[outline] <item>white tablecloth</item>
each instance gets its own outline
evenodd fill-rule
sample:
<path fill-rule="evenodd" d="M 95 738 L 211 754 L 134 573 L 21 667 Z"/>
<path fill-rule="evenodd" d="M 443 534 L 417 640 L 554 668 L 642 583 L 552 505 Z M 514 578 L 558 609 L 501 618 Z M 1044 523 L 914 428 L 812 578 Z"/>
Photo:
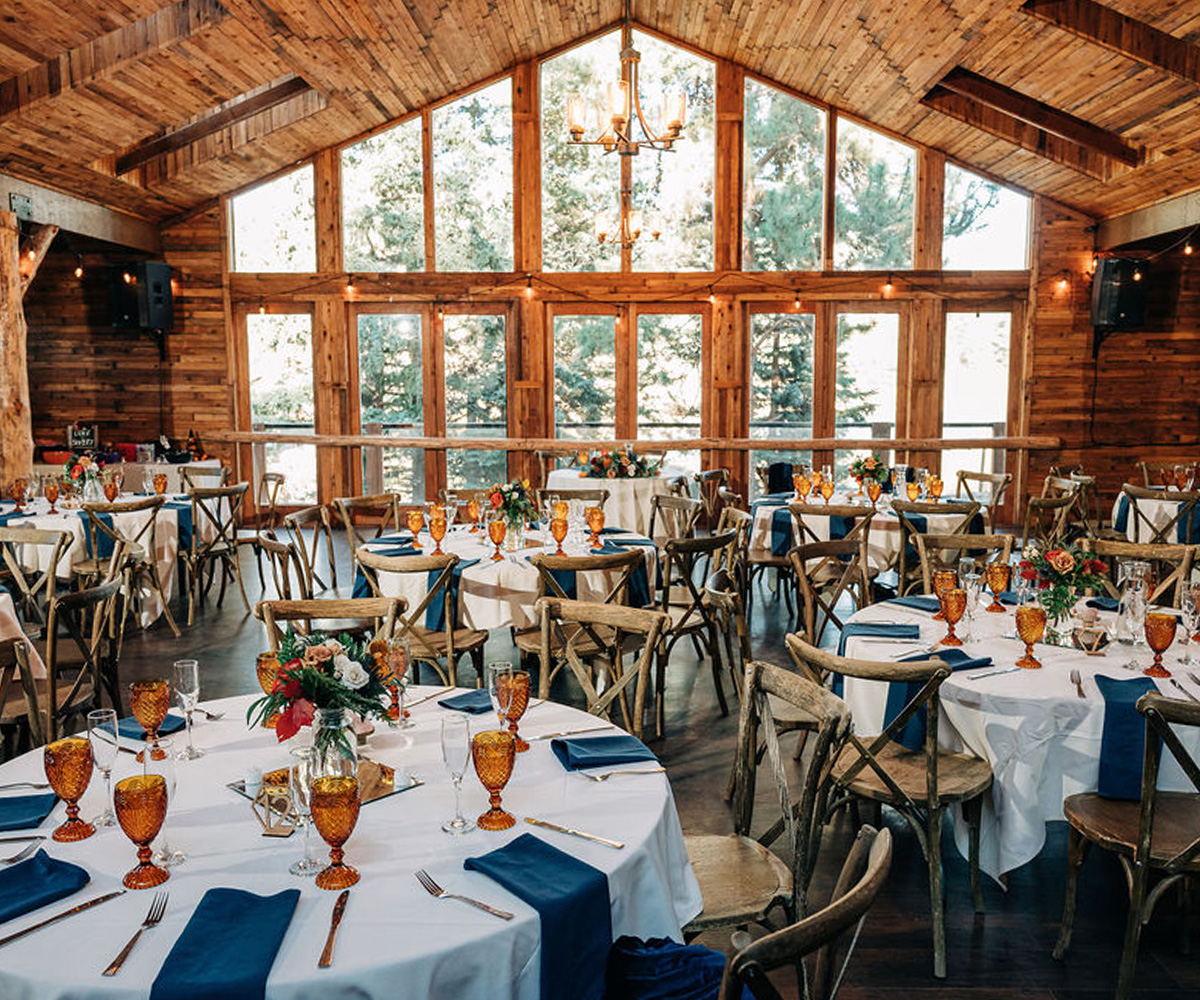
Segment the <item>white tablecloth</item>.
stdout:
<path fill-rule="evenodd" d="M 25 637 L 16 613 L 12 598 L 5 592 L 0 592 L 0 640 L 16 637 Z M 34 677 L 41 678 L 46 676 L 46 668 L 44 662 L 31 639 L 25 644 L 29 654 L 30 668 Z M 10 698 L 22 698 L 21 692 L 15 686 L 9 693 Z"/>
<path fill-rule="evenodd" d="M 1164 499 L 1137 498 L 1136 502 L 1140 513 L 1154 525 L 1155 530 L 1162 531 L 1176 517 L 1179 501 L 1172 496 L 1172 491 L 1164 491 Z M 1153 540 L 1149 531 L 1141 523 L 1139 519 L 1130 508 L 1127 513 L 1127 518 L 1124 533 L 1131 542 L 1142 542 L 1149 543 Z M 1111 515 L 1111 520 L 1114 528 L 1119 530 L 1117 522 L 1122 500 L 1125 495 L 1119 493 L 1113 504 Z M 1177 532 L 1178 524 L 1167 533 L 1166 542 L 1173 544 L 1178 541 Z"/>
<path fill-rule="evenodd" d="M 443 551 L 459 555 L 462 560 L 479 559 L 478 563 L 463 569 L 459 586 L 460 625 L 464 627 L 485 630 L 510 627 L 525 628 L 536 624 L 534 605 L 541 592 L 538 572 L 529 558 L 538 553 L 552 554 L 555 550 L 555 541 L 542 531 L 530 531 L 527 536 L 528 547 L 516 552 L 505 552 L 502 561 L 491 561 L 496 548 L 483 532 L 471 534 L 467 525 L 455 525 L 442 541 Z M 381 573 L 379 582 L 381 591 L 387 596 L 405 597 L 411 609 L 417 606 L 427 591 L 427 574 Z M 612 572 L 577 573 L 577 595 L 580 600 L 602 601 L 620 577 Z M 645 554 L 649 581 L 654 581 L 656 549 L 649 545 L 630 547 Z M 564 543 L 564 551 L 569 555 L 592 554 L 586 543 Z M 420 534 L 421 554 L 431 554 L 435 545 L 426 532 Z M 619 542 L 624 538 L 645 538 L 630 532 L 624 535 L 603 535 L 602 540 Z M 402 543 L 371 542 L 367 547 L 385 551 Z"/>
<path fill-rule="evenodd" d="M 189 463 L 176 464 L 164 462 L 148 463 L 138 463 L 122 462 L 104 466 L 104 471 L 117 470 L 124 474 L 124 489 L 128 491 L 139 491 L 143 489 L 143 476 L 147 473 L 152 475 L 161 472 L 167 474 L 167 491 L 175 493 L 182 492 L 186 487 L 182 480 L 181 469 L 219 469 L 221 465 L 220 459 L 208 459 Z M 32 467 L 35 475 L 50 475 L 62 473 L 62 466 L 40 463 Z M 216 485 L 215 478 L 211 483 L 206 480 L 198 485 Z"/>
<path fill-rule="evenodd" d="M 1124 680 L 1141 675 L 1122 668 L 1130 658 L 1131 648 L 1114 644 L 1103 656 L 1091 657 L 1072 649 L 1039 644 L 1034 650 L 1044 669 L 1019 671 L 971 681 L 969 671 L 953 673 L 940 688 L 943 721 L 938 735 L 942 745 L 955 750 L 967 749 L 991 763 L 996 782 L 984 801 L 980 864 L 983 871 L 997 877 L 1037 857 L 1045 840 L 1045 822 L 1062 819 L 1063 798 L 1097 788 L 1104 703 L 1092 678 L 1096 673 Z M 991 656 L 996 667 L 1012 665 L 1023 652 L 1024 644 L 1001 636 L 1015 629 L 1015 612 L 1010 608 L 1004 614 L 981 612 L 976 616 L 972 639 L 962 648 L 972 656 Z M 887 686 L 879 682 L 846 678 L 845 695 L 859 733 L 878 733 L 882 728 Z M 945 634 L 946 625 L 925 614 L 887 603 L 870 606 L 852 617 L 852 621 L 911 621 L 920 625 L 922 643 L 932 643 Z M 917 647 L 849 638 L 846 656 L 881 661 Z M 1164 751 L 1160 787 L 1190 789 L 1190 784 L 1171 756 Z M 960 813 L 955 812 L 955 837 L 961 853 L 967 854 L 967 829 Z M 1069 676 L 1072 667 L 1080 670 L 1087 699 L 1079 699 Z M 1166 665 L 1182 679 L 1186 676 L 1174 665 L 1182 650 L 1178 645 L 1166 654 Z M 1167 681 L 1157 680 L 1160 691 L 1169 697 L 1183 697 Z M 1193 730 L 1184 736 L 1193 754 L 1200 750 L 1200 741 Z M 1150 662 L 1151 654 L 1142 646 L 1135 653 L 1143 666 Z M 1200 698 L 1200 686 L 1181 680 Z"/>
<path fill-rule="evenodd" d="M 669 493 L 668 479 L 683 473 L 677 470 L 663 469 L 661 475 L 641 478 L 617 479 L 606 479 L 582 477 L 577 469 L 555 469 L 547 476 L 546 491 L 562 490 L 603 489 L 610 493 L 603 507 L 607 524 L 621 527 L 644 534 L 648 531 L 651 512 L 651 498 L 655 495 Z"/>
<path fill-rule="evenodd" d="M 244 716 L 249 696 L 213 704 L 228 712 L 223 722 L 197 722 L 194 739 L 208 754 L 200 760 L 178 762 L 178 797 L 168 813 L 170 843 L 189 855 L 162 887 L 171 897 L 162 924 L 143 936 L 116 978 L 99 975 L 144 917 L 152 893 L 136 890 L 7 946 L 0 967 L 0 996 L 25 999 L 146 998 L 153 979 L 206 889 L 229 885 L 265 894 L 298 887 L 302 895 L 267 984 L 269 1000 L 360 1000 L 444 997 L 457 1000 L 536 999 L 539 994 L 539 921 L 536 911 L 482 874 L 463 871 L 463 859 L 493 850 L 533 828 L 523 823 L 503 833 L 478 831 L 456 839 L 441 832 L 441 822 L 453 815 L 453 790 L 440 758 L 439 719 L 448 713 L 432 700 L 411 709 L 415 727 L 402 733 L 378 724 L 367 755 L 424 778 L 426 785 L 363 807 L 345 856 L 363 875 L 350 896 L 330 969 L 316 970 L 335 895 L 287 872 L 303 848 L 300 834 L 284 840 L 264 837 L 247 801 L 224 786 L 252 765 L 266 769 L 288 764 L 288 751 L 266 730 L 247 731 Z M 531 750 L 520 756 L 503 798 L 505 807 L 518 817 L 535 816 L 626 842 L 622 851 L 540 829 L 533 834 L 607 873 L 614 935 L 679 937 L 681 926 L 702 909 L 700 895 L 687 857 L 671 791 L 665 775 L 651 774 L 598 784 L 563 770 L 545 741 L 534 740 Z M 9 934 L 74 904 L 120 887 L 120 878 L 135 862 L 135 849 L 117 826 L 76 844 L 45 843 L 48 854 L 86 867 L 93 879 L 83 892 L 3 925 Z M 521 729 L 529 737 L 598 722 L 580 711 L 546 702 L 529 710 Z M 479 898 L 517 914 L 507 923 L 459 902 L 432 898 L 411 874 L 424 867 L 444 888 Z M 0 767 L 0 781 L 42 780 L 41 752 L 33 752 Z M 463 783 L 463 812 L 473 818 L 486 808 L 486 794 L 470 769 Z M 103 785 L 97 773 L 81 805 L 85 817 L 100 809 Z M 134 757 L 120 753 L 114 781 L 135 772 Z M 489 715 L 471 717 L 473 730 L 495 725 Z M 42 827 L 49 831 L 65 814 L 60 804 Z M 328 851 L 314 831 L 314 850 Z M 306 731 L 292 742 L 308 742 Z"/>

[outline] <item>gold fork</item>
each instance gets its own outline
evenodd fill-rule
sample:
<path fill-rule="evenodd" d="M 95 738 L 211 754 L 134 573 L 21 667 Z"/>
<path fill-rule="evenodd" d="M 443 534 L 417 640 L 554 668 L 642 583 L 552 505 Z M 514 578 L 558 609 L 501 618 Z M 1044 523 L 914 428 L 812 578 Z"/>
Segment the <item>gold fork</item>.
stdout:
<path fill-rule="evenodd" d="M 660 766 L 656 768 L 616 771 L 611 771 L 598 774 L 594 774 L 587 771 L 579 771 L 583 776 L 595 782 L 603 782 L 615 776 L 655 774 L 665 772 L 665 767 Z"/>
<path fill-rule="evenodd" d="M 425 870 L 419 869 L 414 874 L 421 885 L 431 895 L 440 899 L 455 899 L 469 904 L 505 920 L 513 919 L 514 914 L 491 906 L 478 900 L 468 897 L 447 892 L 429 876 Z"/>
<path fill-rule="evenodd" d="M 102 976 L 113 976 L 118 972 L 140 937 L 143 930 L 156 926 L 161 920 L 165 912 L 169 894 L 165 892 L 160 892 L 155 894 L 146 917 L 142 924 L 136 931 L 129 941 L 109 966 L 103 971 Z"/>

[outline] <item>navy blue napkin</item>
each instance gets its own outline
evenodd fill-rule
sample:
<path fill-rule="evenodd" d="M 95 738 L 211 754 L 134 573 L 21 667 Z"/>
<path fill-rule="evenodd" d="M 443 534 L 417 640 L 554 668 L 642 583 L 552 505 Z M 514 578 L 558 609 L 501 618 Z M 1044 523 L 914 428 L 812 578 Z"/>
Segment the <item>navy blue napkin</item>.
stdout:
<path fill-rule="evenodd" d="M 614 526 L 606 526 L 597 533 L 601 535 L 612 534 L 617 534 L 626 533 L 627 529 Z"/>
<path fill-rule="evenodd" d="M 563 738 L 551 740 L 551 750 L 567 770 L 576 770 L 646 761 L 658 764 L 658 759 L 639 739 L 627 734 L 584 738 Z"/>
<path fill-rule="evenodd" d="M 152 985 L 150 1000 L 263 1000 L 267 979 L 287 931 L 300 895 L 299 889 L 288 889 L 271 896 L 262 896 L 233 888 L 213 888 L 206 892 L 168 955 Z"/>
<path fill-rule="evenodd" d="M 1190 515 L 1181 516 L 1176 523 L 1176 530 L 1177 542 L 1183 544 L 1194 544 L 1200 541 L 1200 518 L 1197 518 L 1194 513 Z M 1187 505 L 1182 503 L 1177 506 L 1177 513 L 1182 513 Z"/>
<path fill-rule="evenodd" d="M 1014 606 L 1019 605 L 1020 601 L 1016 592 L 1011 590 L 1006 590 L 1001 592 L 998 596 L 1000 603 L 1007 605 Z"/>
<path fill-rule="evenodd" d="M 145 740 L 146 736 L 145 730 L 135 717 L 131 716 L 120 719 L 118 723 L 118 735 L 123 738 Z M 185 726 L 185 719 L 181 716 L 168 713 L 158 730 L 158 736 L 165 736 L 183 730 Z"/>
<path fill-rule="evenodd" d="M 890 599 L 886 603 L 901 606 L 923 611 L 936 612 L 940 610 L 940 601 L 935 595 L 909 595 Z"/>
<path fill-rule="evenodd" d="M 439 705 L 448 709 L 465 712 L 472 714 L 481 714 L 494 710 L 488 690 L 478 689 L 466 693 L 449 697 L 438 701 Z"/>
<path fill-rule="evenodd" d="M 916 533 L 924 535 L 928 533 L 928 524 L 925 516 L 917 513 L 904 512 L 903 516 L 909 522 Z M 905 558 L 908 563 L 919 564 L 919 554 L 911 537 L 906 546 Z"/>
<path fill-rule="evenodd" d="M 628 586 L 628 599 L 632 607 L 643 608 L 651 604 L 651 599 L 647 569 L 644 557 L 630 575 Z M 646 540 L 637 540 L 630 542 L 622 540 L 613 540 L 604 542 L 601 548 L 591 550 L 600 554 L 612 554 L 623 553 L 627 551 L 623 546 L 643 544 Z"/>
<path fill-rule="evenodd" d="M 793 464 L 785 462 L 777 462 L 769 464 L 767 472 L 767 483 L 768 493 L 774 494 L 787 491 L 793 487 Z"/>
<path fill-rule="evenodd" d="M 1087 599 L 1086 606 L 1088 607 L 1106 611 L 1115 611 L 1119 609 L 1120 603 L 1119 599 L 1107 596 L 1098 596 Z"/>
<path fill-rule="evenodd" d="M 935 652 L 918 654 L 904 658 L 901 662 L 919 662 L 937 658 L 949 665 L 953 671 L 985 668 L 993 663 L 990 657 L 973 658 L 961 649 L 951 647 L 941 649 Z M 925 682 L 921 681 L 890 682 L 883 723 L 884 728 L 900 714 L 906 704 L 919 693 Z M 923 706 L 909 720 L 893 741 L 914 752 L 920 752 L 925 746 L 927 711 Z"/>
<path fill-rule="evenodd" d="M 368 548 L 378 544 L 391 544 L 410 545 L 413 540 L 411 532 L 397 532 L 386 535 L 382 535 L 367 542 Z"/>
<path fill-rule="evenodd" d="M 609 955 L 606 977 L 606 1000 L 707 1000 L 718 995 L 726 963 L 726 955 L 713 949 L 698 945 L 683 945 L 666 938 L 642 939 L 623 935 L 614 943 Z M 738 1000 L 754 1000 L 749 988 L 743 986 Z"/>
<path fill-rule="evenodd" d="M 83 888 L 90 880 L 88 872 L 77 865 L 53 859 L 40 848 L 32 857 L 22 862 L 0 870 L 0 924 L 69 896 Z"/>
<path fill-rule="evenodd" d="M 35 828 L 50 814 L 57 800 L 57 795 L 52 793 L 26 794 L 15 796 L 7 796 L 0 798 L 0 831 L 24 830 Z"/>
<path fill-rule="evenodd" d="M 0 526 L 6 526 L 13 522 L 17 522 L 34 515 L 30 514 L 25 511 L 17 512 L 15 510 L 0 514 Z"/>
<path fill-rule="evenodd" d="M 376 555 L 401 557 L 423 555 L 427 553 L 405 544 L 392 547 L 380 548 L 371 547 L 370 551 Z M 355 599 L 373 597 L 373 592 L 362 568 L 357 565 L 352 594 Z M 411 542 L 411 537 L 406 540 Z"/>
<path fill-rule="evenodd" d="M 603 1000 L 605 968 L 612 941 L 611 912 L 606 874 L 526 832 L 498 850 L 464 860 L 464 869 L 484 873 L 539 912 L 541 935 L 540 1000 Z"/>
<path fill-rule="evenodd" d="M 897 624 L 866 622 L 851 622 L 844 626 L 839 643 L 837 655 L 844 656 L 847 640 L 853 636 L 868 637 L 880 637 L 900 639 L 920 639 L 919 624 Z"/>
<path fill-rule="evenodd" d="M 1136 710 L 1136 703 L 1144 693 L 1157 691 L 1156 685 L 1150 677 L 1139 677 L 1128 680 L 1120 680 L 1097 674 L 1094 679 L 1105 703 L 1105 711 L 1101 741 L 1099 775 L 1097 791 L 1102 797 L 1140 801 L 1143 758 L 1145 747 L 1145 724 L 1143 716 Z"/>
<path fill-rule="evenodd" d="M 112 555 L 114 547 L 113 537 L 98 527 L 96 531 L 96 547 L 99 551 L 93 552 L 92 534 L 88 511 L 79 511 L 78 515 L 84 525 L 84 537 L 87 554 L 89 558 L 109 559 Z M 97 519 L 110 530 L 115 530 L 111 514 L 97 513 Z"/>

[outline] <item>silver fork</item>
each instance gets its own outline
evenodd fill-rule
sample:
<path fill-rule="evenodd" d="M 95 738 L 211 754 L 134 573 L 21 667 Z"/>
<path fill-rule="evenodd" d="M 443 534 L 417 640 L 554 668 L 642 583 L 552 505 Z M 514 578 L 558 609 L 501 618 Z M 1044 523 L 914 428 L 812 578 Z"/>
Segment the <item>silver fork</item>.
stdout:
<path fill-rule="evenodd" d="M 1188 675 L 1189 679 L 1195 684 L 1200 685 L 1200 674 L 1193 672 L 1189 672 Z"/>
<path fill-rule="evenodd" d="M 42 845 L 40 839 L 29 844 L 16 854 L 8 858 L 0 859 L 0 864 L 10 864 L 23 861 Z"/>
<path fill-rule="evenodd" d="M 112 976 L 118 972 L 138 940 L 143 930 L 156 926 L 161 920 L 165 912 L 169 894 L 165 892 L 157 892 L 153 899 L 146 917 L 129 941 L 113 961 L 104 971 L 101 975 Z"/>
<path fill-rule="evenodd" d="M 1081 675 L 1078 669 L 1073 668 L 1070 672 L 1070 681 L 1075 685 L 1078 697 L 1082 699 L 1086 699 L 1086 695 L 1083 689 L 1081 681 Z"/>
<path fill-rule="evenodd" d="M 662 773 L 665 771 L 665 767 L 661 767 L 646 769 L 615 771 L 606 772 L 598 774 L 594 774 L 587 771 L 579 771 L 583 776 L 595 782 L 603 782 L 615 776 L 630 775 L 638 775 Z"/>
<path fill-rule="evenodd" d="M 227 714 L 223 711 L 217 712 L 213 712 L 201 706 L 197 706 L 195 711 L 201 712 L 208 721 L 217 721 L 223 718 Z"/>
<path fill-rule="evenodd" d="M 1198 698 L 1190 691 L 1183 686 L 1177 679 L 1171 678 L 1172 685 L 1182 693 L 1187 698 L 1194 702 L 1200 703 L 1200 698 Z"/>
<path fill-rule="evenodd" d="M 440 899 L 455 899 L 469 904 L 475 907 L 505 920 L 513 919 L 514 914 L 491 906 L 475 899 L 461 895 L 450 893 L 441 888 L 424 869 L 420 869 L 414 873 L 417 879 L 425 890 L 431 895 Z"/>

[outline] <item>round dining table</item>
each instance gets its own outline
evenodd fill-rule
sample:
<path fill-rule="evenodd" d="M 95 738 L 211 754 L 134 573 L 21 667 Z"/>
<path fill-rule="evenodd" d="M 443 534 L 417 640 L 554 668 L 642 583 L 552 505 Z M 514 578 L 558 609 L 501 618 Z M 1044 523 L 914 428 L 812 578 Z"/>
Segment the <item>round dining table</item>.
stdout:
<path fill-rule="evenodd" d="M 603 506 L 608 523 L 621 525 L 642 534 L 649 532 L 652 496 L 669 494 L 671 488 L 670 481 L 680 475 L 687 475 L 682 470 L 664 469 L 652 476 L 624 478 L 599 478 L 582 476 L 576 468 L 553 469 L 548 475 L 543 495 L 559 490 L 575 490 L 600 489 L 608 491 L 609 495 Z"/>
<path fill-rule="evenodd" d="M 1094 679 L 1098 675 L 1125 680 L 1138 676 L 1153 656 L 1146 647 L 1113 643 L 1098 657 L 1073 648 L 1037 643 L 1034 654 L 1044 666 L 979 677 L 971 675 L 994 668 L 1013 666 L 1025 647 L 1015 636 L 1015 609 L 999 613 L 986 612 L 986 603 L 956 630 L 967 640 L 962 649 L 972 657 L 991 658 L 992 666 L 953 672 L 940 687 L 941 718 L 938 742 L 949 750 L 970 752 L 988 761 L 994 773 L 994 786 L 984 799 L 980 849 L 980 868 L 996 879 L 1037 857 L 1045 841 L 1045 823 L 1063 819 L 1062 800 L 1074 793 L 1097 790 L 1105 705 Z M 884 601 L 856 612 L 848 622 L 904 622 L 919 626 L 919 641 L 848 635 L 844 651 L 847 657 L 885 662 L 922 652 L 946 635 L 946 625 L 928 613 Z M 887 700 L 887 684 L 846 677 L 843 696 L 850 707 L 857 733 L 880 733 Z M 1178 642 L 1164 658 L 1184 692 L 1167 679 L 1154 678 L 1161 694 L 1173 698 L 1200 697 L 1200 685 L 1188 675 L 1200 676 L 1200 667 L 1183 668 L 1179 662 L 1184 647 Z M 1164 752 L 1158 787 L 1186 791 L 1192 787 L 1175 760 Z M 967 851 L 967 826 L 957 806 L 953 811 L 956 843 L 965 858 Z M 1190 753 L 1200 752 L 1200 736 L 1193 729 L 1180 734 Z M 1083 697 L 1071 679 L 1072 668 L 1079 671 Z"/>
<path fill-rule="evenodd" d="M 439 707 L 440 689 L 411 687 L 411 728 L 400 730 L 378 722 L 360 755 L 395 768 L 397 786 L 413 778 L 421 784 L 363 805 L 344 854 L 362 878 L 350 891 L 331 968 L 317 969 L 337 893 L 317 888 L 312 879 L 289 875 L 288 866 L 302 854 L 303 836 L 265 837 L 248 799 L 227 786 L 255 768 L 267 771 L 290 764 L 289 745 L 309 743 L 308 729 L 280 745 L 271 731 L 246 726 L 250 695 L 207 703 L 225 718 L 207 722 L 198 715 L 193 736 L 204 757 L 176 762 L 177 792 L 167 814 L 170 846 L 187 854 L 160 889 L 170 894 L 162 923 L 143 934 L 117 976 L 100 976 L 146 915 L 154 891 L 132 891 L 0 947 L 0 996 L 29 1000 L 144 999 L 175 942 L 207 889 L 230 886 L 263 895 L 299 888 L 299 900 L 266 983 L 267 1000 L 397 1000 L 434 997 L 535 1000 L 539 995 L 540 926 L 538 912 L 482 873 L 464 870 L 464 860 L 490 852 L 528 832 L 607 875 L 613 936 L 681 937 L 681 927 L 702 909 L 699 890 L 688 860 L 671 789 L 664 773 L 640 773 L 601 783 L 563 768 L 543 735 L 604 725 L 603 720 L 549 701 L 531 704 L 520 725 L 532 748 L 518 757 L 502 803 L 519 821 L 510 830 L 450 836 L 441 827 L 454 813 L 454 794 L 440 754 L 440 719 L 458 713 Z M 91 882 L 71 896 L 0 925 L 2 937 L 77 904 L 121 888 L 121 877 L 135 863 L 135 848 L 117 826 L 75 843 L 43 842 L 47 854 L 86 868 Z M 507 921 L 454 900 L 433 898 L 413 875 L 422 868 L 447 891 L 463 894 L 516 914 Z M 0 783 L 43 780 L 42 751 L 35 750 L 0 766 Z M 462 793 L 463 813 L 472 818 L 486 810 L 487 795 L 468 766 Z M 528 825 L 522 819 L 531 816 L 624 843 L 620 849 Z M 97 772 L 81 802 L 84 817 L 98 814 L 104 785 Z M 113 782 L 141 770 L 132 754 L 119 753 Z M 472 731 L 497 727 L 491 712 L 469 716 Z M 60 802 L 39 830 L 47 834 L 62 820 L 66 809 Z M 328 849 L 314 830 L 314 854 L 324 857 Z"/>

